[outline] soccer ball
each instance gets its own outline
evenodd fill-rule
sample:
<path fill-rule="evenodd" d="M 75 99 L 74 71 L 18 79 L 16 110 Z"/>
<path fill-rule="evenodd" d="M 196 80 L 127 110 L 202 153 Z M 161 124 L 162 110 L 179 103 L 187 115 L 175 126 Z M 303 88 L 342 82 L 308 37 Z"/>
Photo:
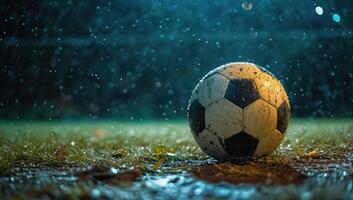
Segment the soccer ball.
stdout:
<path fill-rule="evenodd" d="M 263 68 L 251 63 L 244 63 L 236 62 L 223 65 L 206 74 L 194 89 L 188 107 L 188 115 L 190 128 L 196 141 L 204 152 L 216 159 L 223 161 L 265 156 L 271 154 L 279 145 L 283 139 L 287 129 L 290 117 L 290 107 L 288 97 L 282 85 L 276 77 L 271 73 Z"/>

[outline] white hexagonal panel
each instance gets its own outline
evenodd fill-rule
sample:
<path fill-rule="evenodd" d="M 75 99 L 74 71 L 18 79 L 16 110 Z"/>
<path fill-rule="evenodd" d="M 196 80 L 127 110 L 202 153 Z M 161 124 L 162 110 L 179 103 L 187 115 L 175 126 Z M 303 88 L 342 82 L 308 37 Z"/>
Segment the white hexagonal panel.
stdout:
<path fill-rule="evenodd" d="M 205 112 L 205 118 L 206 128 L 210 130 L 215 132 L 219 137 L 223 139 L 228 138 L 235 134 L 240 132 L 243 128 L 242 118 L 242 109 L 233 103 L 223 98 L 207 106 Z"/>
<path fill-rule="evenodd" d="M 267 102 L 261 99 L 258 99 L 245 108 L 243 112 L 244 116 L 244 130 L 249 134 L 250 134 L 256 138 L 260 139 L 265 137 L 269 135 L 272 131 L 276 129 L 277 123 L 277 112 L 276 108 Z"/>
<path fill-rule="evenodd" d="M 253 79 L 258 76 L 261 72 L 261 71 L 255 64 L 243 62 L 238 62 L 236 63 L 230 63 L 223 66 L 218 70 L 219 72 L 220 73 L 226 77 L 231 80 L 234 79 Z"/>
<path fill-rule="evenodd" d="M 269 155 L 275 151 L 278 146 L 279 146 L 283 139 L 283 135 L 277 130 L 275 129 L 271 134 L 259 140 L 259 142 L 255 152 L 255 156 L 257 157 L 267 155 Z"/>
<path fill-rule="evenodd" d="M 220 74 L 216 73 L 208 77 L 201 82 L 200 83 L 197 89 L 197 97 L 202 105 L 206 107 L 212 103 L 224 97 L 225 91 L 229 80 Z"/>
<path fill-rule="evenodd" d="M 224 149 L 222 144 L 221 143 L 221 139 L 212 132 L 206 129 L 202 132 L 201 132 L 196 140 L 200 147 L 201 147 L 202 151 L 209 155 L 218 160 L 226 160 L 228 156 Z"/>
<path fill-rule="evenodd" d="M 285 99 L 283 97 L 287 96 L 283 88 L 281 83 L 274 77 L 266 73 L 262 73 L 254 79 L 257 88 L 261 97 L 261 98 L 270 103 L 277 108 L 282 104 Z"/>

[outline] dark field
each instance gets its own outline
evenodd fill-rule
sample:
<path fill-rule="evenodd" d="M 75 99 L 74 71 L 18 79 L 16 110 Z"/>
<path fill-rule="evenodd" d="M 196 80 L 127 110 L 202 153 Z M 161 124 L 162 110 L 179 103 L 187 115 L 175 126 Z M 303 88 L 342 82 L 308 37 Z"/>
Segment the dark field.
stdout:
<path fill-rule="evenodd" d="M 1 122 L 0 127 L 0 199 L 49 199 L 53 198 L 74 199 L 180 199 L 188 198 L 195 199 L 211 198 L 216 199 L 320 199 L 353 199 L 353 120 L 349 119 L 336 120 L 326 119 L 315 120 L 307 119 L 297 119 L 292 121 L 286 137 L 277 152 L 268 157 L 236 164 L 228 163 L 219 163 L 202 153 L 194 141 L 186 122 L 123 122 L 119 121 L 39 122 Z"/>

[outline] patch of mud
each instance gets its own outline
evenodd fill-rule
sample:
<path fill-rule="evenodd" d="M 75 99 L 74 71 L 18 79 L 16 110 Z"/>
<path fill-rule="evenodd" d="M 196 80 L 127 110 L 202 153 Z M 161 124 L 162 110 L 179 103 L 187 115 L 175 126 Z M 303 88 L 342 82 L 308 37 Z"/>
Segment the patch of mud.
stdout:
<path fill-rule="evenodd" d="M 290 166 L 284 166 L 280 168 L 268 167 L 269 166 L 254 164 L 254 163 L 243 165 L 239 165 L 228 163 L 219 163 L 217 164 L 211 164 L 204 166 L 196 168 L 192 171 L 193 174 L 196 178 L 213 182 L 228 182 L 234 184 L 250 183 L 257 184 L 275 185 L 278 184 L 286 185 L 291 184 L 301 184 L 305 181 L 306 176 Z"/>
<path fill-rule="evenodd" d="M 133 181 L 134 181 L 139 178 L 142 174 L 142 170 L 136 169 L 118 169 L 113 167 L 99 166 L 94 166 L 86 169 L 81 170 L 74 174 L 75 177 L 77 177 L 78 181 L 91 181 L 95 183 L 99 182 L 99 181 L 110 184 L 115 185 L 113 184 L 127 183 Z"/>

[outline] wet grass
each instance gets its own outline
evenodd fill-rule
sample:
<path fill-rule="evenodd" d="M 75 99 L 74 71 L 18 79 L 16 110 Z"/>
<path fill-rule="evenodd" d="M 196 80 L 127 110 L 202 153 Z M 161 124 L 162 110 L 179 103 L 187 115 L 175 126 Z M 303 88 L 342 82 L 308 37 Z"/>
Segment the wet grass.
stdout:
<path fill-rule="evenodd" d="M 12 167 L 24 163 L 34 166 L 77 166 L 81 167 L 93 165 L 108 165 L 114 167 L 135 167 L 146 169 L 153 163 L 157 164 L 162 161 L 176 160 L 197 159 L 205 156 L 200 152 L 189 133 L 187 128 L 184 123 L 141 123 L 99 122 L 92 124 L 89 122 L 73 123 L 51 123 L 33 122 L 31 123 L 16 123 L 12 125 L 4 124 L 0 125 L 1 138 L 0 140 L 1 150 L 0 154 L 1 158 L 0 164 L 2 171 L 11 171 Z"/>
<path fill-rule="evenodd" d="M 262 195 L 267 198 L 286 197 L 291 198 L 348 198 L 352 191 L 353 131 L 353 120 L 343 119 L 297 119 L 292 122 L 286 137 L 279 148 L 273 155 L 244 163 L 240 165 L 229 163 L 218 163 L 200 151 L 193 139 L 186 122 L 121 122 L 117 121 L 79 122 L 0 122 L 0 190 L 2 198 L 46 198 L 44 197 L 73 199 L 82 198 L 150 198 L 161 197 L 180 198 L 184 195 L 188 198 L 208 197 L 213 198 L 256 198 Z M 321 196 L 334 186 L 337 190 L 329 196 Z M 321 193 L 314 187 L 316 184 L 323 188 Z M 174 192 L 168 190 L 172 185 Z M 221 195 L 218 191 L 224 191 Z"/>

